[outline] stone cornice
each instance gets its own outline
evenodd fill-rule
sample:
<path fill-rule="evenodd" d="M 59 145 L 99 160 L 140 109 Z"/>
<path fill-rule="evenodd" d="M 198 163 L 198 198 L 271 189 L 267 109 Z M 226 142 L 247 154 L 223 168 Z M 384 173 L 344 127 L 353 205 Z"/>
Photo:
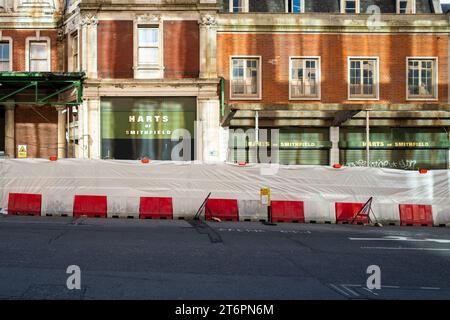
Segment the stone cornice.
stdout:
<path fill-rule="evenodd" d="M 446 15 L 426 14 L 406 15 L 386 14 L 382 14 L 378 21 L 371 19 L 371 15 L 364 14 L 352 15 L 322 13 L 300 14 L 300 15 L 273 13 L 246 13 L 242 14 L 218 14 L 218 32 L 326 32 L 375 33 L 391 33 L 395 32 L 406 33 L 410 32 L 417 33 L 450 33 L 449 19 Z"/>

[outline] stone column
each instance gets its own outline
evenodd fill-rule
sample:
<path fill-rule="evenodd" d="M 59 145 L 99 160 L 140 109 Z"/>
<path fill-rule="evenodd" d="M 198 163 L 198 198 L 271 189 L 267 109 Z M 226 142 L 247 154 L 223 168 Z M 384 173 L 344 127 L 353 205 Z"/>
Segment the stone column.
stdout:
<path fill-rule="evenodd" d="M 337 164 L 341 163 L 340 162 L 339 147 L 339 127 L 330 127 L 330 140 L 332 143 L 332 147 L 330 151 L 330 165 Z"/>
<path fill-rule="evenodd" d="M 202 155 L 201 159 L 204 161 L 219 161 L 220 157 L 220 133 L 219 129 L 220 123 L 220 103 L 218 99 L 205 99 L 199 98 L 197 107 L 198 113 L 198 119 L 201 123 L 201 133 L 199 132 L 197 139 L 197 145 L 202 149 L 197 151 Z"/>
<path fill-rule="evenodd" d="M 13 158 L 15 157 L 15 107 L 14 103 L 7 103 L 9 104 L 5 104 L 5 154 L 10 157 Z"/>
<path fill-rule="evenodd" d="M 88 99 L 87 104 L 88 140 L 88 157 L 91 159 L 100 159 L 100 100 L 94 99 Z M 86 143 L 86 141 L 83 142 Z"/>
<path fill-rule="evenodd" d="M 206 79 L 217 78 L 217 23 L 216 16 L 209 14 L 205 14 L 201 16 L 199 23 L 200 35 L 200 73 L 199 78 Z"/>
<path fill-rule="evenodd" d="M 88 78 L 93 79 L 97 78 L 97 28 L 98 22 L 97 17 L 93 14 L 86 13 L 88 14 L 84 14 L 81 20 L 81 31 L 82 47 L 81 45 L 82 53 L 82 66 L 81 70 L 85 71 Z"/>
<path fill-rule="evenodd" d="M 58 158 L 65 158 L 66 156 L 66 113 L 63 111 L 67 109 L 66 108 L 65 106 L 57 106 L 56 109 L 58 113 L 58 117 L 57 136 L 57 154 Z"/>

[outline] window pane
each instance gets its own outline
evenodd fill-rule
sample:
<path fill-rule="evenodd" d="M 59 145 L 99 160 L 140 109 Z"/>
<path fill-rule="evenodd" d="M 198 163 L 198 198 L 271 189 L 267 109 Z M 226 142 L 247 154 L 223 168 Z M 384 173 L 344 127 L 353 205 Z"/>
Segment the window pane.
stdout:
<path fill-rule="evenodd" d="M 345 12 L 348 13 L 356 13 L 356 2 L 355 0 L 351 1 L 346 0 L 348 1 L 346 1 L 346 5 Z"/>
<path fill-rule="evenodd" d="M 244 6 L 244 0 L 233 0 L 233 12 L 243 12 Z"/>
<path fill-rule="evenodd" d="M 293 0 L 292 3 L 292 12 L 296 13 L 300 13 L 301 11 L 301 0 Z"/>
<path fill-rule="evenodd" d="M 138 51 L 139 59 L 139 64 L 158 64 L 158 48 L 139 48 L 139 53 Z"/>
<path fill-rule="evenodd" d="M 0 43 L 0 61 L 10 60 L 9 59 L 9 43 Z"/>
<path fill-rule="evenodd" d="M 30 71 L 44 72 L 49 71 L 48 66 L 47 60 L 31 60 L 30 63 Z"/>
<path fill-rule="evenodd" d="M 30 45 L 30 58 L 33 59 L 47 59 L 48 50 L 47 49 L 47 43 L 39 42 L 31 42 Z"/>
<path fill-rule="evenodd" d="M 317 71 L 317 60 L 296 58 L 291 60 L 291 64 L 293 69 L 292 73 L 293 75 L 290 80 L 291 93 L 291 97 L 296 98 L 306 97 L 307 98 L 313 98 L 318 97 Z"/>
<path fill-rule="evenodd" d="M 231 82 L 232 88 L 232 92 L 234 95 L 255 96 L 258 94 L 258 61 L 255 59 L 239 59 L 235 58 L 237 59 L 232 59 L 232 77 Z"/>
<path fill-rule="evenodd" d="M 158 28 L 139 28 L 139 46 L 157 46 L 158 44 L 158 34 L 159 36 Z"/>
<path fill-rule="evenodd" d="M 0 60 L 0 71 L 9 71 L 9 62 L 1 62 Z"/>

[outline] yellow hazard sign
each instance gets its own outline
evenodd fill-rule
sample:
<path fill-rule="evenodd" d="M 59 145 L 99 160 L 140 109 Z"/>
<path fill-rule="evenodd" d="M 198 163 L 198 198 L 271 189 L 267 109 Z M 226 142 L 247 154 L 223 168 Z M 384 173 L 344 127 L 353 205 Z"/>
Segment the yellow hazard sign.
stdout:
<path fill-rule="evenodd" d="M 18 158 L 27 158 L 27 145 L 18 145 Z"/>
<path fill-rule="evenodd" d="M 260 197 L 261 205 L 266 206 L 270 206 L 270 201 L 271 203 L 270 196 L 270 188 L 266 187 L 262 187 L 260 191 Z"/>

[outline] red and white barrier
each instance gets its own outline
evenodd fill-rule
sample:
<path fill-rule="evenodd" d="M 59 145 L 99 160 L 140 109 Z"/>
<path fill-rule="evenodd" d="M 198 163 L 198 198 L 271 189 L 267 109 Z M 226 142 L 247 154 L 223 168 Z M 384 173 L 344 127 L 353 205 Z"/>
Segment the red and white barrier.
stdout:
<path fill-rule="evenodd" d="M 343 219 L 348 220 L 355 212 L 353 207 L 344 215 L 336 214 L 336 203 L 364 203 L 373 195 L 372 208 L 378 221 L 385 224 L 450 226 L 450 170 L 433 170 L 424 175 L 413 172 L 375 168 L 344 168 L 339 170 L 317 166 L 280 166 L 275 176 L 261 175 L 261 166 L 252 164 L 241 167 L 222 163 L 202 164 L 153 161 L 148 166 L 136 161 L 60 159 L 56 162 L 40 159 L 12 159 L 0 161 L 0 212 L 50 215 L 128 217 L 138 217 L 140 213 L 140 197 L 172 198 L 173 219 L 193 217 L 209 192 L 213 192 L 210 199 L 236 199 L 229 213 L 229 204 L 222 203 L 215 207 L 210 203 L 214 210 L 207 218 L 217 217 L 222 219 L 259 221 L 267 219 L 267 208 L 259 204 L 259 192 L 261 187 L 270 185 L 272 201 L 303 202 L 303 209 L 290 210 L 275 208 L 275 219 L 282 215 L 286 221 L 298 221 L 289 217 L 290 212 L 303 211 L 304 222 L 334 223 Z M 10 193 L 41 194 L 40 210 L 13 206 L 13 201 L 9 204 Z M 80 195 L 103 195 L 102 206 L 106 205 L 106 209 L 85 210 L 74 198 Z M 32 200 L 22 201 L 26 207 Z"/>

